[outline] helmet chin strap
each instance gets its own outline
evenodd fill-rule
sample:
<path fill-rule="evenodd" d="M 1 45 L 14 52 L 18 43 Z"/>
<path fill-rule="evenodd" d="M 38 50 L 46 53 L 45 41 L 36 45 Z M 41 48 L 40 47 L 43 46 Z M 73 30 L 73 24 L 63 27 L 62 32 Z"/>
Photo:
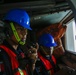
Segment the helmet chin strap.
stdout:
<path fill-rule="evenodd" d="M 40 47 L 45 54 L 46 52 L 47 56 L 48 54 L 42 46 L 40 46 Z"/>
<path fill-rule="evenodd" d="M 13 23 L 11 22 L 10 24 L 13 32 L 16 39 L 19 43 L 20 45 L 24 45 L 25 43 L 26 42 L 22 42 L 18 35 L 18 34 L 15 28 Z"/>

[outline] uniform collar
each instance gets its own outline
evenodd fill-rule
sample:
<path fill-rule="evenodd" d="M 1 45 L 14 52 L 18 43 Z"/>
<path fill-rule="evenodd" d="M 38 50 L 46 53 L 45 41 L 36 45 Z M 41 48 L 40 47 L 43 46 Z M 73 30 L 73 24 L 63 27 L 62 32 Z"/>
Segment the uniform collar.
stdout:
<path fill-rule="evenodd" d="M 17 50 L 16 50 L 11 46 L 7 40 L 5 40 L 3 41 L 3 45 L 4 45 L 14 52 L 16 54 L 18 54 Z M 19 48 L 18 47 L 18 49 L 19 49 Z"/>

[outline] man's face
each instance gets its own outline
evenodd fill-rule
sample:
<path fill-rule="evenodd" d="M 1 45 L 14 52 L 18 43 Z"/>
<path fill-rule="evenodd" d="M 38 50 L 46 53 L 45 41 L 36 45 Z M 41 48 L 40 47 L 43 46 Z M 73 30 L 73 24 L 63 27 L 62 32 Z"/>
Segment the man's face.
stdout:
<path fill-rule="evenodd" d="M 42 52 L 46 55 L 52 55 L 53 51 L 53 47 L 49 47 L 49 48 L 44 46 L 40 47 L 42 48 Z"/>
<path fill-rule="evenodd" d="M 27 29 L 26 29 L 21 26 L 17 24 L 14 24 L 15 27 L 19 37 L 23 43 L 24 42 L 26 41 L 27 32 Z M 18 42 L 13 34 L 12 39 L 13 41 L 18 44 Z"/>

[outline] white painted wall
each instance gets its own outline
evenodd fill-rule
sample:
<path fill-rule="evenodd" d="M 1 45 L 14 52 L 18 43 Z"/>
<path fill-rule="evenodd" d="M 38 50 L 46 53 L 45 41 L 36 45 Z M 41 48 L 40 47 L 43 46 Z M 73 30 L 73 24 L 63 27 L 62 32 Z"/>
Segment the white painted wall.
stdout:
<path fill-rule="evenodd" d="M 66 40 L 65 41 L 65 49 L 71 51 L 76 52 L 76 42 L 75 38 L 76 32 L 75 23 L 74 19 L 67 24 L 67 29 L 65 35 Z"/>

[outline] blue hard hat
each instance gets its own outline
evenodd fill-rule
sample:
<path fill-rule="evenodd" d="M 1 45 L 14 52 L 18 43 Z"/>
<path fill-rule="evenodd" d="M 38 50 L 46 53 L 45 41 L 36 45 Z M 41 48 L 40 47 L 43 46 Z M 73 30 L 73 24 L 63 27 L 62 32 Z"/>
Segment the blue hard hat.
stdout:
<path fill-rule="evenodd" d="M 42 34 L 39 38 L 38 41 L 39 45 L 41 45 L 47 47 L 52 47 L 57 46 L 56 41 L 55 43 L 54 39 L 51 34 L 45 33 L 46 34 Z"/>
<path fill-rule="evenodd" d="M 19 9 L 13 9 L 9 11 L 3 19 L 4 20 L 12 21 L 15 22 L 21 26 L 27 29 L 32 30 L 30 26 L 30 21 L 29 16 L 25 10 Z"/>

